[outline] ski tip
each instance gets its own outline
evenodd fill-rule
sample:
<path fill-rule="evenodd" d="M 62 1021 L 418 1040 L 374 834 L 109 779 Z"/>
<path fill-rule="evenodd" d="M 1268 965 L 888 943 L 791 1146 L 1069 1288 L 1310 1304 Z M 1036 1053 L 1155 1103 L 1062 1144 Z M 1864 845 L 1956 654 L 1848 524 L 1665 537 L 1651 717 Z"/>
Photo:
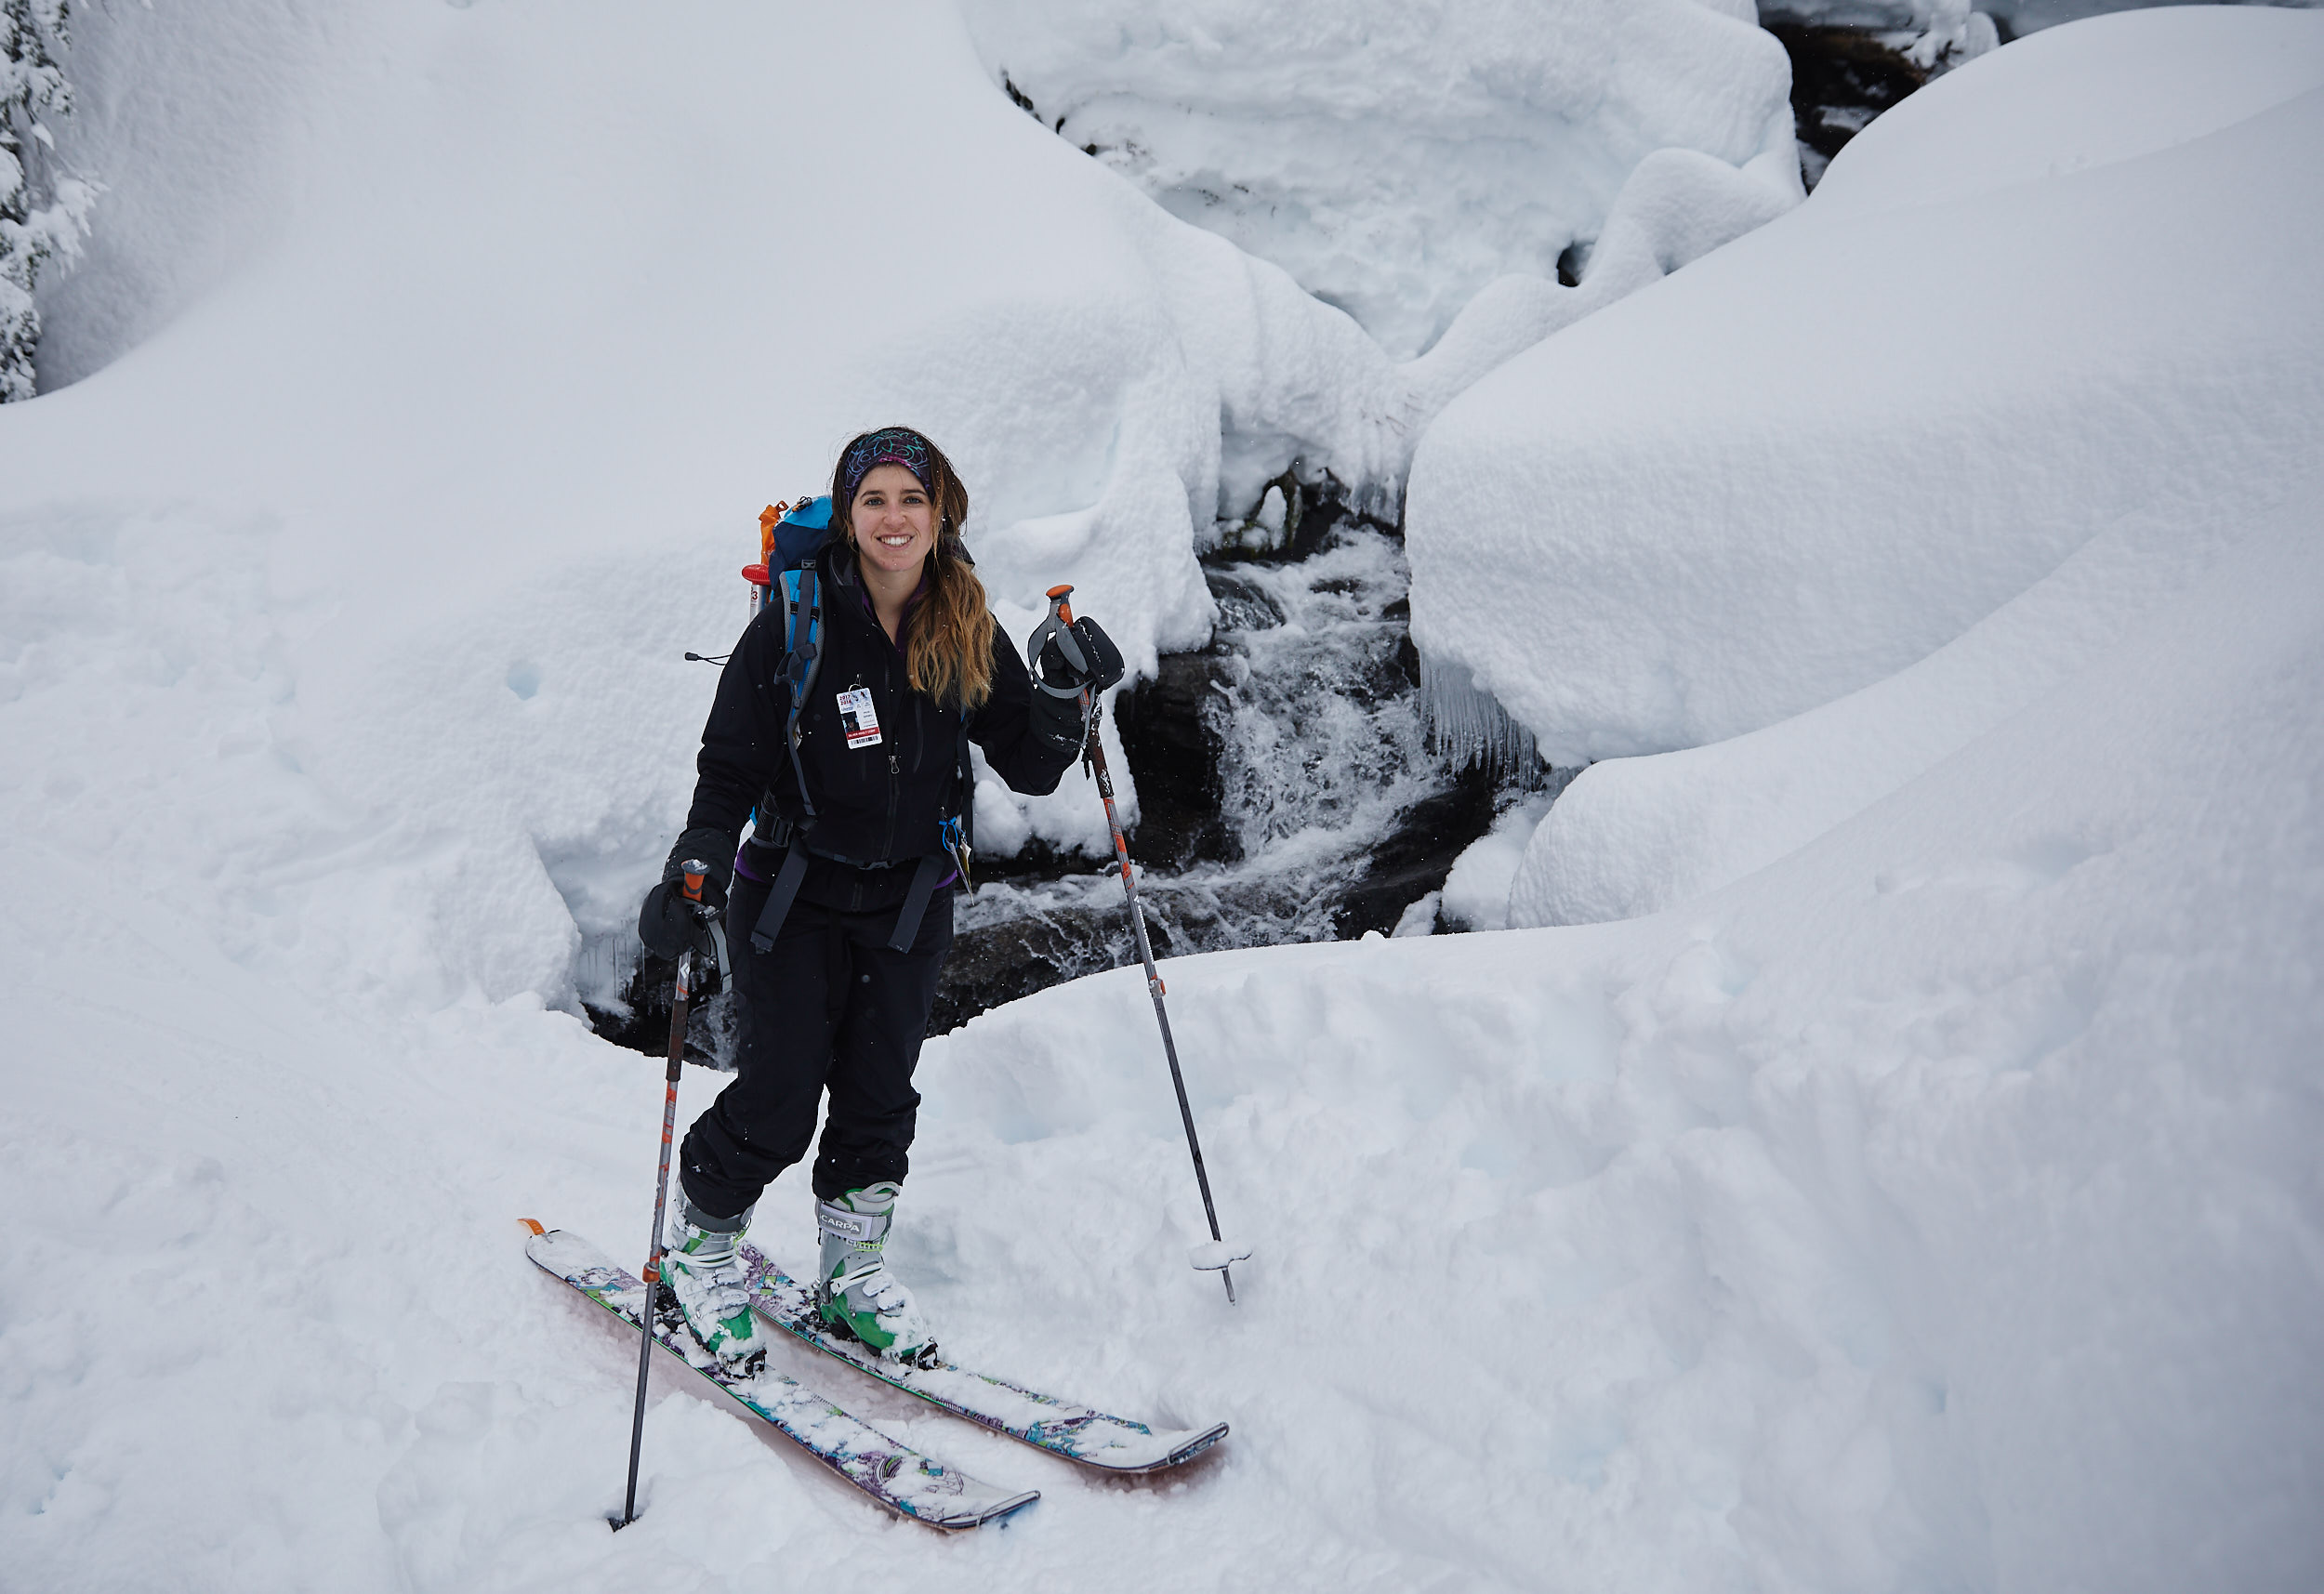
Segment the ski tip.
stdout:
<path fill-rule="evenodd" d="M 538 1236 L 546 1232 L 545 1229 L 537 1220 L 528 1218 L 522 1218 L 518 1220 L 531 1236 Z"/>
<path fill-rule="evenodd" d="M 1155 1436 L 1159 1441 L 1167 1442 L 1167 1449 L 1130 1452 L 1128 1459 L 1110 1459 L 1103 1451 L 1075 1457 L 1094 1469 L 1120 1476 L 1146 1476 L 1172 1469 L 1207 1453 L 1227 1436 L 1230 1425 L 1221 1421 L 1203 1429 L 1189 1429 Z"/>
<path fill-rule="evenodd" d="M 986 1526 L 1005 1526 L 1016 1514 L 1037 1502 L 1040 1497 L 1038 1491 L 1027 1491 L 997 1501 L 983 1503 L 971 1508 L 959 1510 L 957 1514 L 923 1517 L 918 1519 L 951 1532 L 960 1532 Z"/>
<path fill-rule="evenodd" d="M 1164 1463 L 1164 1467 L 1176 1467 L 1208 1451 L 1229 1434 L 1229 1424 L 1221 1422 L 1200 1432 L 1190 1442 L 1172 1450 Z"/>

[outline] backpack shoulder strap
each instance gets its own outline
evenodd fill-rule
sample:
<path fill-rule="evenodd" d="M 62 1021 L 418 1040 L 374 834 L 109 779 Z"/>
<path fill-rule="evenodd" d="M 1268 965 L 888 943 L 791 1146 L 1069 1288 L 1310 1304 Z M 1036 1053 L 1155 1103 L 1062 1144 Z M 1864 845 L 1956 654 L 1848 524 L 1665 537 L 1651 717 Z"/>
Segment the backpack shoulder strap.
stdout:
<path fill-rule="evenodd" d="M 973 772 L 970 752 L 969 716 L 965 709 L 960 713 L 955 774 L 956 778 L 951 811 L 939 819 L 940 843 L 957 868 L 963 890 L 974 890 L 971 870 L 974 796 Z"/>
<path fill-rule="evenodd" d="M 823 624 L 823 599 L 820 573 L 812 561 L 779 573 L 785 611 L 786 651 L 780 672 L 789 690 L 786 736 L 807 825 L 813 823 L 816 811 L 799 757 L 800 717 L 819 669 Z"/>

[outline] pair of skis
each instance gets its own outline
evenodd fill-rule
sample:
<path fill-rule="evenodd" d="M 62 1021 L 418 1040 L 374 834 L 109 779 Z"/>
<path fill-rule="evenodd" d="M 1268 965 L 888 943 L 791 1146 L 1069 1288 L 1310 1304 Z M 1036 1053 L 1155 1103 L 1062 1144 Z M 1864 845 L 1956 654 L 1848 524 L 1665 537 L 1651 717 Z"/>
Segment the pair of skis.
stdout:
<path fill-rule="evenodd" d="M 745 1246 L 755 1306 L 770 1321 L 804 1343 L 949 1413 L 1052 1455 L 1115 1475 L 1148 1473 L 1177 1466 L 1210 1448 L 1229 1431 L 1224 1422 L 1195 1429 L 1161 1430 L 946 1363 L 922 1367 L 884 1362 L 860 1343 L 838 1337 L 821 1322 L 810 1287 L 792 1279 L 752 1247 Z M 1038 1499 L 1037 1491 L 1013 1492 L 990 1485 L 885 1435 L 788 1377 L 769 1368 L 746 1377 L 729 1370 L 695 1340 L 666 1292 L 660 1292 L 652 1332 L 661 1347 L 867 1495 L 903 1516 L 943 1529 L 963 1530 L 1005 1518 Z M 640 1326 L 647 1286 L 577 1234 L 529 1221 L 528 1256 L 541 1268 L 633 1328 Z"/>

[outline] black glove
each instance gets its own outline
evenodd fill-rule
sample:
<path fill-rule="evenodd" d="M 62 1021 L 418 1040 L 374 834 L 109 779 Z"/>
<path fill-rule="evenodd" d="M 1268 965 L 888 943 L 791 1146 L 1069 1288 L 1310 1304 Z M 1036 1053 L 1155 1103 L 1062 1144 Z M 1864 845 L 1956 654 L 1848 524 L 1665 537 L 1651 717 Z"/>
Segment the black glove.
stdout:
<path fill-rule="evenodd" d="M 666 864 L 662 881 L 650 890 L 642 905 L 638 927 L 641 942 L 656 955 L 674 961 L 689 947 L 704 957 L 716 956 L 710 925 L 723 910 L 732 878 L 734 838 L 716 829 L 700 828 L 681 834 Z M 689 899 L 684 886 L 690 862 L 700 871 L 699 897 Z"/>
<path fill-rule="evenodd" d="M 1081 751 L 1088 733 L 1088 720 L 1077 695 L 1062 697 L 1037 692 L 1032 696 L 1029 717 L 1031 729 L 1042 742 L 1065 757 L 1067 763 Z"/>
<path fill-rule="evenodd" d="M 1061 634 L 1052 634 L 1037 656 L 1037 678 L 1050 688 L 1076 692 L 1084 688 L 1099 693 L 1118 683 L 1126 671 L 1117 648 L 1092 618 L 1077 618 Z"/>

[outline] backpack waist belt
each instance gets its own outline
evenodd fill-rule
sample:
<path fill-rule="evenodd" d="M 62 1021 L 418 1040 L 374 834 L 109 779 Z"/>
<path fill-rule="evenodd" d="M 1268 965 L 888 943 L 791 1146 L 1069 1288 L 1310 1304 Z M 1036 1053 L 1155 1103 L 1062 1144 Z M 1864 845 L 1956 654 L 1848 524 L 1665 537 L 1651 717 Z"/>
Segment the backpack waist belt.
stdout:
<path fill-rule="evenodd" d="M 770 953 L 790 910 L 805 874 L 809 856 L 821 856 L 843 863 L 853 862 L 811 847 L 795 831 L 749 938 L 756 953 Z M 887 944 L 894 952 L 908 952 L 913 944 L 938 882 L 952 862 L 944 854 L 929 854 L 917 859 L 907 890 Z M 871 865 L 858 863 L 856 867 L 891 867 L 900 865 L 885 863 Z"/>

